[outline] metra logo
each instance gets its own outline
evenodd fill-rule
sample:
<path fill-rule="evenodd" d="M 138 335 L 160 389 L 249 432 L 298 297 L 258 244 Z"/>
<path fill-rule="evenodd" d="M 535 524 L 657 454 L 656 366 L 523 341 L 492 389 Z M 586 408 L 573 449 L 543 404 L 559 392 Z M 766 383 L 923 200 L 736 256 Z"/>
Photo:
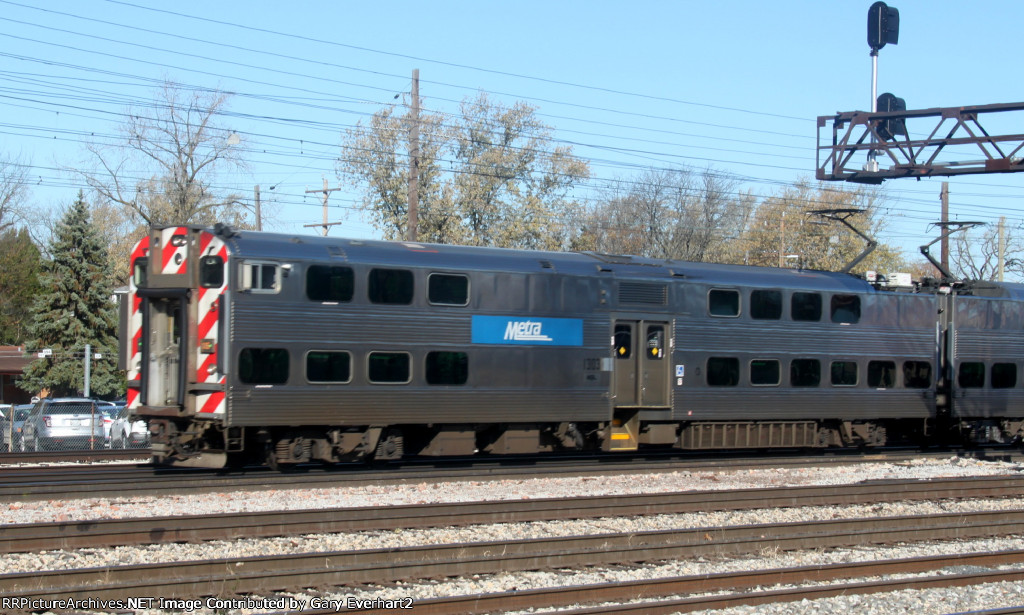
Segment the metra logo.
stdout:
<path fill-rule="evenodd" d="M 473 315 L 472 320 L 471 342 L 475 344 L 483 344 L 549 346 L 583 346 L 583 320 L 574 318 L 560 318 L 507 316 Z"/>
<path fill-rule="evenodd" d="M 507 325 L 504 336 L 504 340 L 523 341 L 531 341 L 552 342 L 552 338 L 542 333 L 542 329 L 543 323 L 538 321 L 510 321 Z"/>

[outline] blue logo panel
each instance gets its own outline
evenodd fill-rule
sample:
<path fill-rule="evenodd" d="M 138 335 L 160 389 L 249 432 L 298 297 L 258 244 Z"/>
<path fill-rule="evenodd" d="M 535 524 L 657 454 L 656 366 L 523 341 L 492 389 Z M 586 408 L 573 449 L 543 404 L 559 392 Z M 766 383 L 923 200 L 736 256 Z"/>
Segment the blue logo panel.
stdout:
<path fill-rule="evenodd" d="M 583 319 L 489 316 L 481 316 L 477 315 L 472 317 L 472 343 L 477 344 L 539 345 L 552 346 L 583 346 Z"/>

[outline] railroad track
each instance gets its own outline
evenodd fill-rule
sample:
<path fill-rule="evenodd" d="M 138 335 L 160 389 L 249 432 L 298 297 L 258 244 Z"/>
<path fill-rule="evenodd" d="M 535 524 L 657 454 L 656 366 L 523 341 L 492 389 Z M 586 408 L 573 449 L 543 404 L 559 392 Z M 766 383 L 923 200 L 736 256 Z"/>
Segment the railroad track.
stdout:
<path fill-rule="evenodd" d="M 1014 535 L 1024 521 L 1024 511 L 1016 510 L 766 524 L 563 537 L 284 555 L 10 574 L 0 575 L 0 596 L 12 599 L 45 599 L 49 597 L 101 600 L 127 600 L 145 596 L 176 598 L 254 594 L 311 587 L 354 585 L 517 571 L 711 557 L 733 557 L 772 549 L 793 550 Z M 1004 551 L 1000 556 L 1015 564 L 1024 563 L 1024 551 Z"/>
<path fill-rule="evenodd" d="M 679 577 L 629 582 L 609 583 L 420 600 L 415 603 L 416 615 L 452 615 L 496 612 L 504 610 L 525 610 L 612 602 L 616 605 L 560 611 L 560 615 L 576 615 L 610 613 L 635 613 L 651 615 L 810 600 L 841 595 L 878 593 L 909 589 L 964 586 L 1024 579 L 1024 570 L 992 571 L 849 583 L 834 583 L 834 581 L 870 577 L 927 573 L 951 567 L 990 568 L 1000 566 L 1024 564 L 1024 551 L 1004 551 L 984 553 L 900 559 L 881 562 L 861 562 Z M 338 612 L 332 608 L 306 608 L 292 615 L 317 615 Z M 824 584 L 774 590 L 748 591 L 755 588 L 813 583 Z M 999 614 L 1024 613 L 1024 608 L 993 611 L 991 615 Z M 381 612 L 377 609 L 345 609 L 352 614 Z M 708 594 L 713 592 L 732 592 L 725 594 L 679 598 L 680 595 Z"/>
<path fill-rule="evenodd" d="M 110 519 L 29 524 L 0 525 L 0 554 L 36 551 L 160 543 L 278 537 L 303 534 L 372 531 L 544 521 L 786 507 L 870 504 L 899 501 L 922 501 L 951 499 L 1024 497 L 1024 476 L 990 476 L 983 477 L 896 481 L 875 481 L 857 484 L 674 493 L 479 502 L 236 513 L 208 515 L 152 517 L 143 519 Z"/>
<path fill-rule="evenodd" d="M 249 468 L 233 471 L 155 468 L 148 464 L 114 465 L 70 465 L 39 467 L 0 466 L 0 503 L 54 499 L 106 498 L 148 495 L 189 494 L 248 490 L 305 489 L 467 480 L 481 481 L 542 476 L 548 477 L 593 476 L 616 474 L 761 468 L 825 467 L 855 463 L 901 463 L 926 458 L 946 458 L 956 454 L 985 459 L 1020 460 L 1020 451 L 1008 449 L 959 452 L 944 451 L 922 452 L 902 450 L 861 455 L 846 454 L 814 455 L 779 455 L 767 458 L 724 456 L 671 456 L 560 458 L 523 459 L 519 458 L 436 460 L 392 464 L 382 468 L 363 465 L 299 468 L 297 472 L 281 473 L 264 468 Z"/>

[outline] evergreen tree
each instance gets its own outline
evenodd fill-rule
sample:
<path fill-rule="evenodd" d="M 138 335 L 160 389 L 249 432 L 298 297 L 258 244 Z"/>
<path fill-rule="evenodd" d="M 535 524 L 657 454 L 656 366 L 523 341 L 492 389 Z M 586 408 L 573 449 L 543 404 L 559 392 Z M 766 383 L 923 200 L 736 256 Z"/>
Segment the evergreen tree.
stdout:
<path fill-rule="evenodd" d="M 32 307 L 41 290 L 39 279 L 42 263 L 40 252 L 25 229 L 4 231 L 0 236 L 0 263 L 4 263 L 0 270 L 0 344 L 16 345 L 23 343 L 32 317 Z"/>
<path fill-rule="evenodd" d="M 91 361 L 91 394 L 104 395 L 124 392 L 124 379 L 116 369 L 116 306 L 111 299 L 113 293 L 112 278 L 106 245 L 90 218 L 84 195 L 80 193 L 58 225 L 51 248 L 52 260 L 44 264 L 42 279 L 43 289 L 35 303 L 29 333 L 28 350 L 35 352 L 47 348 L 52 350 L 52 356 L 38 359 L 30 364 L 19 384 L 21 388 L 34 394 L 46 390 L 53 396 L 75 395 L 84 389 L 84 349 L 88 342 L 93 353 L 102 353 L 102 359 Z"/>

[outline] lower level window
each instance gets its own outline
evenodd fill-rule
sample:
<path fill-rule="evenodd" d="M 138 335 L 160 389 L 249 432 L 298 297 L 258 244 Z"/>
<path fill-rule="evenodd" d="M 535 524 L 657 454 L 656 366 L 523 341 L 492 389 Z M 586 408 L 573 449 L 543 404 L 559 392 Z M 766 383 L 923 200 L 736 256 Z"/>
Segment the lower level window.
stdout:
<path fill-rule="evenodd" d="M 306 356 L 306 379 L 312 383 L 348 383 L 351 379 L 351 354 L 343 351 L 310 351 Z"/>
<path fill-rule="evenodd" d="M 790 365 L 790 384 L 794 387 L 818 387 L 821 379 L 821 368 L 820 361 L 816 359 L 793 359 Z"/>
<path fill-rule="evenodd" d="M 958 383 L 960 387 L 967 388 L 980 388 L 984 387 L 985 379 L 985 364 L 981 362 L 964 362 L 959 365 L 958 374 Z"/>
<path fill-rule="evenodd" d="M 903 364 L 904 386 L 907 388 L 930 388 L 932 381 L 932 376 L 931 363 L 924 361 L 905 361 Z"/>
<path fill-rule="evenodd" d="M 371 352 L 368 357 L 368 378 L 371 383 L 396 384 L 408 383 L 411 379 L 410 360 L 410 354 L 402 352 Z"/>
<path fill-rule="evenodd" d="M 753 360 L 750 364 L 750 380 L 752 385 L 757 386 L 776 386 L 780 384 L 780 362 L 777 360 Z"/>
<path fill-rule="evenodd" d="M 836 361 L 831 363 L 831 384 L 837 386 L 855 386 L 858 382 L 858 376 L 857 363 L 853 361 Z"/>
<path fill-rule="evenodd" d="M 993 363 L 991 370 L 991 386 L 996 389 L 1001 388 L 1014 388 L 1017 383 L 1016 363 Z"/>
<path fill-rule="evenodd" d="M 729 357 L 710 357 L 707 361 L 707 372 L 706 377 L 708 386 L 737 386 L 739 382 L 740 367 L 738 359 Z"/>
<path fill-rule="evenodd" d="M 289 368 L 289 355 L 287 349 L 273 348 L 243 348 L 239 354 L 238 371 L 240 382 L 247 384 L 284 384 L 288 382 Z"/>
<path fill-rule="evenodd" d="M 464 385 L 468 379 L 468 361 L 467 354 L 463 352 L 436 351 L 428 353 L 426 357 L 425 373 L 427 384 L 432 385 Z"/>
<path fill-rule="evenodd" d="M 868 364 L 868 386 L 871 388 L 892 388 L 896 386 L 896 364 L 892 361 L 870 361 Z"/>

